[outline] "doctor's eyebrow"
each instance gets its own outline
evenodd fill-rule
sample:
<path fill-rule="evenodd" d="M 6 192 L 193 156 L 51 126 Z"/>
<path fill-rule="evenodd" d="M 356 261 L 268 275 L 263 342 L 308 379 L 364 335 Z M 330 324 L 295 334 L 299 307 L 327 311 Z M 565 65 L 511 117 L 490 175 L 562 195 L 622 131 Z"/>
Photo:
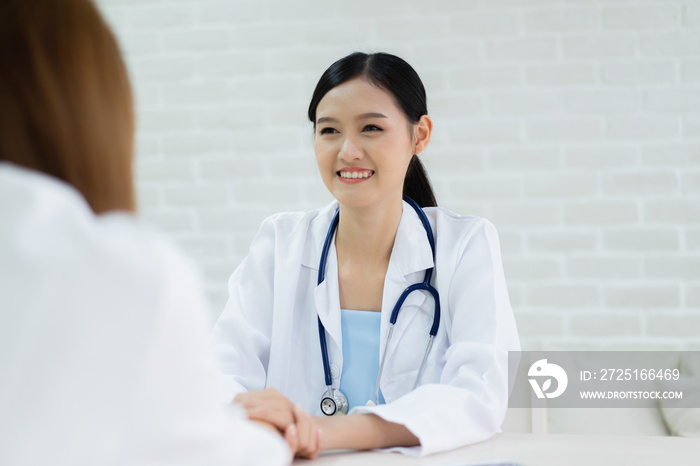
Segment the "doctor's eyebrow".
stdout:
<path fill-rule="evenodd" d="M 370 118 L 389 118 L 385 115 L 380 113 L 374 112 L 370 112 L 359 115 L 354 119 L 359 120 Z M 319 124 L 329 122 L 338 122 L 338 120 L 332 117 L 322 117 L 317 120 L 316 124 Z"/>

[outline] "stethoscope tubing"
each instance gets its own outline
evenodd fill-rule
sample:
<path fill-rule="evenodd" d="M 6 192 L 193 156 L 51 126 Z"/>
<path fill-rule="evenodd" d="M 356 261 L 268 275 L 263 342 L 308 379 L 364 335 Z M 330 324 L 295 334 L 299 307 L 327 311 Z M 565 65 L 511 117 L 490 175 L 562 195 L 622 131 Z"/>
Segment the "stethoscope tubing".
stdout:
<path fill-rule="evenodd" d="M 319 268 L 317 285 L 321 284 L 325 278 L 325 271 L 328 253 L 333 236 L 333 233 L 337 227 L 339 220 L 339 210 L 337 210 L 330 224 L 323 246 Z M 328 355 L 326 340 L 326 331 L 319 316 L 317 315 L 321 351 L 323 360 L 325 383 L 330 391 L 332 384 L 332 377 L 330 371 L 330 365 Z"/>

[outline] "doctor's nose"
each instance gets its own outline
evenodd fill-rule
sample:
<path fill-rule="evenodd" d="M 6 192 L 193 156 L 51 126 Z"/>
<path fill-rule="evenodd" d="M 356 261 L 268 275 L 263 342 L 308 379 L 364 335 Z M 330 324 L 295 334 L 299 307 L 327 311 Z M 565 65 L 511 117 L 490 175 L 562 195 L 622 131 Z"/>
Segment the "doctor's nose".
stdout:
<path fill-rule="evenodd" d="M 338 154 L 338 158 L 346 161 L 359 160 L 364 158 L 364 152 L 362 148 L 358 143 L 356 139 L 352 137 L 346 137 L 344 140 L 342 145 Z"/>

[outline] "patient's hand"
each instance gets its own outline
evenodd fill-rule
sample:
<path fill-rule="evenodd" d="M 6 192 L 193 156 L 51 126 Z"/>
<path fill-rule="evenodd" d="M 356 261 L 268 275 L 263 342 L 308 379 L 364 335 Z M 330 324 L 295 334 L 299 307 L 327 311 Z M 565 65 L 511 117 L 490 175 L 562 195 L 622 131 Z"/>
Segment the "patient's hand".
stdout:
<path fill-rule="evenodd" d="M 293 403 L 274 388 L 268 388 L 263 390 L 247 392 L 236 395 L 234 401 L 239 404 L 245 409 L 250 420 L 257 421 L 262 421 L 274 425 L 280 432 L 284 432 L 291 425 L 295 424 L 295 417 L 294 413 L 295 407 Z"/>
<path fill-rule="evenodd" d="M 320 432 L 315 418 L 304 411 L 299 405 L 295 405 L 289 400 L 272 387 L 265 390 L 242 393 L 236 396 L 234 401 L 244 407 L 250 420 L 264 427 L 275 430 L 284 437 L 295 456 L 313 459 L 318 455 L 320 447 Z"/>

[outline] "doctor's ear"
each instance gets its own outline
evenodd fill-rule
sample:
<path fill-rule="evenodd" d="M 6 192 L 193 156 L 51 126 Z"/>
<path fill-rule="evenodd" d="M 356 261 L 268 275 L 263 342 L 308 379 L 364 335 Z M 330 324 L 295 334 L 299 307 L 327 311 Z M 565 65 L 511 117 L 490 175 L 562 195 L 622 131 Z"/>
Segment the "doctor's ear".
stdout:
<path fill-rule="evenodd" d="M 424 151 L 430 141 L 433 125 L 432 120 L 426 115 L 422 115 L 417 123 L 413 126 L 414 154 L 419 154 Z"/>

